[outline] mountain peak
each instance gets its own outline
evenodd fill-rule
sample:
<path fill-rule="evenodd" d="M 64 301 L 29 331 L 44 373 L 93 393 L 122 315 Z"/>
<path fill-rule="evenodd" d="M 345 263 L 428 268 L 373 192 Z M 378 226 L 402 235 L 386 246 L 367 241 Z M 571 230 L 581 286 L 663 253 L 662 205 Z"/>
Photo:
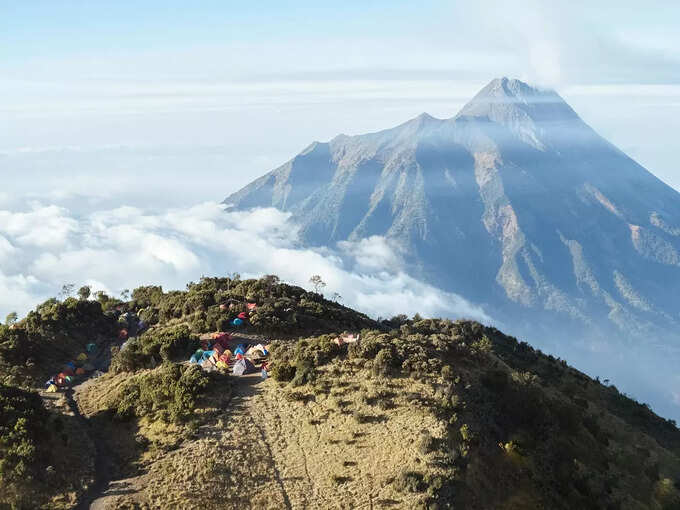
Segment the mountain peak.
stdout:
<path fill-rule="evenodd" d="M 545 149 L 543 138 L 544 130 L 547 125 L 556 125 L 581 121 L 577 114 L 554 90 L 535 87 L 519 80 L 504 77 L 494 79 L 488 84 L 469 102 L 461 110 L 455 118 L 467 117 L 484 118 L 507 128 L 522 140 L 541 150 Z"/>
<path fill-rule="evenodd" d="M 570 118 L 579 118 L 571 108 L 554 90 L 541 88 L 532 86 L 520 80 L 503 77 L 494 79 L 488 84 L 469 102 L 463 108 L 457 116 L 487 117 L 491 120 L 498 120 L 495 118 L 501 111 L 520 110 L 534 120 L 555 120 L 562 119 L 566 116 Z"/>

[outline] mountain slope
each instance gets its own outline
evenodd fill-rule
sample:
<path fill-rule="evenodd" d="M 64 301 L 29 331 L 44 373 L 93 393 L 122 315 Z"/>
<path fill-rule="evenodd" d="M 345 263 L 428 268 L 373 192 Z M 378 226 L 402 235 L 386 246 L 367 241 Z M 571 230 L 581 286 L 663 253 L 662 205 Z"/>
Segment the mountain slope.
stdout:
<path fill-rule="evenodd" d="M 505 78 L 492 81 L 453 118 L 442 120 L 423 114 L 393 129 L 359 136 L 340 135 L 327 143 L 314 143 L 293 159 L 224 200 L 238 209 L 269 205 L 290 212 L 302 228 L 303 239 L 310 245 L 324 246 L 374 235 L 385 236 L 404 250 L 412 270 L 437 285 L 484 306 L 488 313 L 510 330 L 537 340 L 559 327 L 568 337 L 595 337 L 606 358 L 622 346 L 645 345 L 649 352 L 662 348 L 676 357 L 680 344 L 680 315 L 675 297 L 680 293 L 680 195 L 589 128 L 556 92 L 537 89 L 519 81 Z M 554 349 L 564 354 L 563 343 L 555 342 Z"/>
<path fill-rule="evenodd" d="M 561 361 L 492 328 L 473 322 L 398 317 L 381 323 L 306 290 L 283 284 L 270 276 L 255 280 L 204 278 L 181 291 L 163 292 L 160 287 L 139 287 L 127 303 L 100 296 L 98 302 L 72 299 L 44 304 L 11 329 L 0 325 L 0 357 L 13 360 L 18 372 L 0 381 L 0 506 L 34 508 L 156 508 L 339 508 L 596 509 L 605 508 L 671 510 L 680 506 L 680 432 L 671 420 L 665 420 L 611 386 L 592 379 Z M 111 351 L 113 359 L 105 374 L 76 375 L 72 385 L 53 393 L 6 384 L 10 379 L 28 384 L 34 374 L 55 371 L 51 357 L 20 364 L 26 354 L 9 333 L 17 330 L 53 351 L 63 340 L 52 332 L 68 330 L 74 321 L 86 330 L 117 320 L 119 326 L 98 339 L 99 352 Z M 266 380 L 257 373 L 238 377 L 225 368 L 209 369 L 185 361 L 204 335 L 249 309 L 245 303 L 256 303 L 245 326 L 232 330 L 231 344 L 270 342 Z M 144 317 L 149 328 L 123 346 L 115 332 L 132 317 Z M 337 344 L 344 331 L 359 333 L 358 342 Z M 68 344 L 59 353 L 67 359 L 84 347 Z M 92 353 L 93 364 L 106 358 Z"/>

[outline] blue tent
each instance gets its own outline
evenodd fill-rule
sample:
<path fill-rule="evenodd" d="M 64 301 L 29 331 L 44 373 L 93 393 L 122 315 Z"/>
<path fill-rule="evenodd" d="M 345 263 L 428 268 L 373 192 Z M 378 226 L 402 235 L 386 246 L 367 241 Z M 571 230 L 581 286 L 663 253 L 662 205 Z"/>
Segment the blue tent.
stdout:
<path fill-rule="evenodd" d="M 76 367 L 75 363 L 74 363 L 71 361 L 70 361 L 65 364 L 66 367 L 70 368 L 75 371 Z"/>
<path fill-rule="evenodd" d="M 236 318 L 231 321 L 231 323 L 232 325 L 237 326 L 237 327 L 242 325 L 243 324 L 243 320 L 238 318 Z"/>

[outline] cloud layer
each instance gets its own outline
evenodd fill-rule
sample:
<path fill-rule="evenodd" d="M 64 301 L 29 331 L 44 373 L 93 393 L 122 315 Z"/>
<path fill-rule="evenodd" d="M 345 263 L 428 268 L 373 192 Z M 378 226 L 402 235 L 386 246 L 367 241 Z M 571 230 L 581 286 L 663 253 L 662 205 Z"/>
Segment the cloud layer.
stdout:
<path fill-rule="evenodd" d="M 221 275 L 237 272 L 249 277 L 275 273 L 285 281 L 306 286 L 311 275 L 319 274 L 327 284 L 326 294 L 373 316 L 387 317 L 401 313 L 456 317 L 463 316 L 489 321 L 487 314 L 457 295 L 443 292 L 408 275 L 397 250 L 384 238 L 374 237 L 353 243 L 343 242 L 335 250 L 302 248 L 298 242 L 298 230 L 287 214 L 273 209 L 259 209 L 247 212 L 229 212 L 217 203 L 205 203 L 187 208 L 152 211 L 127 206 L 78 214 L 60 205 L 34 202 L 22 210 L 0 210 L 0 318 L 14 309 L 22 314 L 42 300 L 55 295 L 64 283 L 85 284 L 113 294 L 144 284 L 162 284 L 166 289 L 183 288 L 186 283 L 204 276 Z"/>

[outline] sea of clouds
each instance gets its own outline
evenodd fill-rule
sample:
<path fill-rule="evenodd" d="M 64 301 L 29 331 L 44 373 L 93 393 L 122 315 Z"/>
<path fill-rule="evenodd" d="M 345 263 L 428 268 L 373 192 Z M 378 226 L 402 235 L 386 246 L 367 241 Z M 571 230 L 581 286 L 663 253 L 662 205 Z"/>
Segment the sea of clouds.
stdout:
<path fill-rule="evenodd" d="M 11 197 L 0 193 L 0 320 L 13 310 L 22 316 L 45 299 L 57 296 L 64 284 L 85 285 L 118 297 L 123 290 L 145 285 L 162 285 L 165 290 L 180 289 L 203 276 L 226 276 L 238 272 L 244 279 L 274 273 L 284 281 L 311 289 L 310 276 L 319 274 L 327 284 L 323 291 L 326 296 L 374 317 L 388 318 L 397 314 L 476 319 L 493 326 L 492 313 L 453 293 L 445 292 L 409 274 L 399 248 L 383 237 L 376 236 L 353 242 L 343 241 L 330 248 L 305 248 L 299 240 L 299 228 L 288 214 L 272 208 L 233 212 L 217 202 L 170 208 L 159 206 L 105 206 L 98 197 L 61 193 L 38 197 Z M 680 418 L 680 379 L 656 360 L 633 360 L 624 351 L 619 364 L 586 357 L 569 342 L 558 344 L 531 339 L 535 345 L 561 356 L 593 375 L 611 376 L 620 388 L 647 402 L 664 416 Z M 617 370 L 615 366 L 638 368 L 635 374 Z M 657 378 L 648 377 L 655 365 Z"/>
<path fill-rule="evenodd" d="M 310 288 L 309 278 L 318 273 L 326 283 L 324 295 L 376 317 L 389 317 L 400 313 L 433 316 L 466 317 L 490 322 L 484 311 L 455 294 L 444 292 L 407 274 L 399 250 L 382 237 L 373 237 L 355 242 L 341 242 L 333 249 L 311 249 L 300 246 L 297 227 L 288 214 L 271 208 L 240 212 L 226 210 L 220 203 L 208 202 L 189 207 L 156 210 L 129 206 L 91 210 L 85 197 L 72 197 L 59 203 L 47 203 L 38 199 L 0 204 L 0 318 L 15 310 L 21 316 L 41 301 L 57 295 L 64 284 L 85 285 L 117 296 L 122 290 L 148 284 L 161 284 L 166 290 L 184 288 L 186 284 L 203 276 L 223 276 L 236 272 L 245 277 L 257 277 L 267 274 L 276 274 L 284 281 Z"/>

